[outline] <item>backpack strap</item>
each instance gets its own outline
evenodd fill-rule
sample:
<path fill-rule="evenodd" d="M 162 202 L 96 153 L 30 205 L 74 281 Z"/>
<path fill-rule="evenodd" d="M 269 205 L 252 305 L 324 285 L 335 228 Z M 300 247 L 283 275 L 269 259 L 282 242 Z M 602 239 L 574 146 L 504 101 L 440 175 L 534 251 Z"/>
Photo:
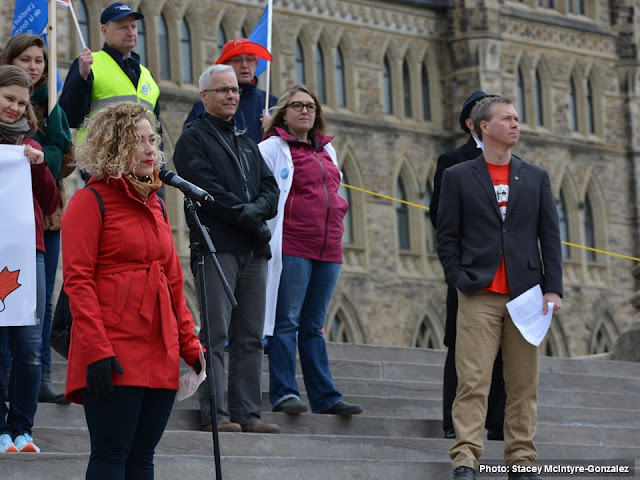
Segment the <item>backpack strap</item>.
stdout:
<path fill-rule="evenodd" d="M 100 193 L 95 189 L 87 186 L 85 188 L 93 192 L 98 202 L 102 220 L 104 221 L 105 210 L 104 209 L 104 203 Z M 164 213 L 164 207 L 163 209 L 163 215 Z"/>
<path fill-rule="evenodd" d="M 87 186 L 83 187 L 93 192 L 98 202 L 102 220 L 104 221 L 104 215 L 105 209 L 103 200 L 101 194 L 97 190 L 92 187 Z M 167 215 L 164 203 L 160 197 L 158 197 L 158 202 L 160 206 L 165 222 L 167 222 Z"/>
<path fill-rule="evenodd" d="M 158 196 L 157 198 L 161 209 L 162 211 L 163 217 L 166 223 L 168 221 L 167 216 L 163 200 Z"/>

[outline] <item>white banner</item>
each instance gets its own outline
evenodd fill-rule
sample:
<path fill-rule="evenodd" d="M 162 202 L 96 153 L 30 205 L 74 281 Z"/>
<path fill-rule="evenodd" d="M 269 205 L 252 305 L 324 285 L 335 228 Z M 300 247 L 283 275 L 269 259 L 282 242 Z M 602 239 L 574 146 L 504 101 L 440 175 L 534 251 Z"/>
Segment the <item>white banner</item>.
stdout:
<path fill-rule="evenodd" d="M 24 146 L 0 145 L 0 219 L 0 326 L 20 326 L 36 324 L 36 295 L 35 228 L 31 176 L 31 168 L 24 154 Z"/>

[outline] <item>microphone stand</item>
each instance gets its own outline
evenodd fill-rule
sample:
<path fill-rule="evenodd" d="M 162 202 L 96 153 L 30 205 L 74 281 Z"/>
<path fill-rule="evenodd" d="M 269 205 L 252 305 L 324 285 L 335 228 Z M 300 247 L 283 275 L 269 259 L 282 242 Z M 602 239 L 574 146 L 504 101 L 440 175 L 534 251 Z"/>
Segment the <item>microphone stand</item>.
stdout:
<path fill-rule="evenodd" d="M 212 426 L 213 447 L 216 475 L 216 480 L 222 480 L 219 440 L 219 436 L 217 424 L 216 391 L 212 360 L 212 349 L 208 326 L 208 317 L 207 294 L 205 275 L 205 257 L 209 255 L 216 269 L 232 307 L 237 307 L 237 302 L 226 279 L 215 254 L 216 250 L 207 229 L 202 224 L 196 211 L 198 205 L 189 196 L 184 196 L 185 210 L 192 221 L 199 238 L 199 242 L 194 242 L 191 246 L 198 253 L 198 286 L 201 303 L 201 327 L 204 331 L 206 354 L 205 352 L 206 364 L 207 384 L 209 391 L 209 404 Z"/>

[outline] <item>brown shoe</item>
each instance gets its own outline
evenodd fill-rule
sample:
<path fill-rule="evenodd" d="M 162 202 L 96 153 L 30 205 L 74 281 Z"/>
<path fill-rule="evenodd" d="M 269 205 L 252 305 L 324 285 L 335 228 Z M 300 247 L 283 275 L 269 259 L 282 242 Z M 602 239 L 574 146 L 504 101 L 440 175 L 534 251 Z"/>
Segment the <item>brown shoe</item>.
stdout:
<path fill-rule="evenodd" d="M 230 421 L 226 419 L 218 420 L 218 432 L 241 432 L 242 430 L 240 425 L 236 423 Z M 209 423 L 202 426 L 202 431 L 211 432 L 212 430 L 212 424 Z"/>
<path fill-rule="evenodd" d="M 241 425 L 242 432 L 255 433 L 265 433 L 276 434 L 280 433 L 280 429 L 279 425 L 275 424 L 266 424 L 259 421 L 254 421 L 247 424 Z"/>

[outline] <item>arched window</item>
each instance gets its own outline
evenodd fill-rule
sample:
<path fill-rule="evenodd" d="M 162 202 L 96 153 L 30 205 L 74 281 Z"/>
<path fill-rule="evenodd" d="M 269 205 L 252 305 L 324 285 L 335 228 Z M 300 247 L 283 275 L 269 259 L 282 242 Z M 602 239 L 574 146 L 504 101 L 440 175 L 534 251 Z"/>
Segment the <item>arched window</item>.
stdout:
<path fill-rule="evenodd" d="M 561 326 L 561 321 L 555 314 L 551 322 L 547 335 L 542 342 L 539 347 L 542 355 L 547 356 L 560 357 L 564 357 L 568 356 L 568 352 L 566 343 L 566 339 Z"/>
<path fill-rule="evenodd" d="M 562 242 L 568 242 L 569 236 L 568 222 L 566 214 L 566 206 L 563 193 L 561 192 L 556 202 L 559 223 L 560 237 Z M 568 245 L 562 243 L 561 246 L 562 258 L 566 259 L 570 258 L 570 251 Z"/>
<path fill-rule="evenodd" d="M 590 134 L 595 134 L 594 108 L 593 104 L 594 100 L 591 80 L 587 81 L 586 102 L 586 109 L 587 131 Z"/>
<path fill-rule="evenodd" d="M 170 62 L 170 55 L 169 38 L 167 25 L 163 13 L 158 18 L 158 44 L 160 63 L 160 79 L 171 79 Z"/>
<path fill-rule="evenodd" d="M 341 316 L 341 312 L 339 311 L 334 315 L 335 316 L 326 322 L 325 329 L 325 336 L 327 340 L 332 342 L 347 343 L 352 343 L 352 340 L 349 335 L 349 330 L 346 322 Z"/>
<path fill-rule="evenodd" d="M 594 328 L 589 344 L 589 354 L 599 354 L 611 352 L 615 345 L 615 341 L 618 337 L 619 333 L 610 315 L 606 312 L 601 312 L 597 315 L 602 316 L 597 322 Z"/>
<path fill-rule="evenodd" d="M 353 218 L 351 214 L 351 207 L 347 211 L 343 220 L 344 228 L 343 240 L 343 244 L 354 244 L 353 229 Z M 351 204 L 350 189 L 344 186 L 344 184 L 349 184 L 347 177 L 344 172 L 342 182 L 339 188 L 339 195 L 346 199 L 350 206 Z"/>
<path fill-rule="evenodd" d="M 413 116 L 412 111 L 412 106 L 411 83 L 410 72 L 407 60 L 405 59 L 403 63 L 403 85 L 404 107 L 404 114 L 406 118 L 410 118 Z"/>
<path fill-rule="evenodd" d="M 384 113 L 388 114 L 392 114 L 393 109 L 392 92 L 391 72 L 388 59 L 386 56 L 383 65 L 383 97 Z"/>
<path fill-rule="evenodd" d="M 188 83 L 193 83 L 192 60 L 192 51 L 190 31 L 187 23 L 184 18 L 181 23 L 180 40 L 181 45 L 182 77 L 183 82 Z"/>
<path fill-rule="evenodd" d="M 147 48 L 146 29 L 145 22 L 144 18 L 137 21 L 138 39 L 137 45 L 135 51 L 139 55 L 140 59 L 140 63 L 143 65 L 147 65 Z"/>
<path fill-rule="evenodd" d="M 425 225 L 426 249 L 427 253 L 435 253 L 436 249 L 435 244 L 435 233 L 431 219 L 431 215 L 430 210 L 425 209 Z M 425 193 L 423 200 L 423 206 L 429 207 L 431 200 L 432 195 L 431 186 L 430 182 L 427 182 Z"/>
<path fill-rule="evenodd" d="M 584 15 L 585 14 L 585 10 L 584 1 L 582 0 L 567 0 L 567 10 L 568 12 L 580 15 Z"/>
<path fill-rule="evenodd" d="M 326 102 L 325 71 L 324 58 L 322 51 L 319 45 L 316 45 L 316 94 L 321 104 Z"/>
<path fill-rule="evenodd" d="M 84 41 L 88 47 L 90 43 L 90 31 L 87 11 L 86 6 L 84 0 L 79 0 L 76 4 L 76 15 L 82 36 Z M 83 43 L 79 42 L 80 46 Z"/>
<path fill-rule="evenodd" d="M 223 28 L 222 23 L 218 26 L 216 42 L 217 40 L 218 56 L 220 56 L 221 55 L 223 46 L 227 42 L 226 35 Z"/>
<path fill-rule="evenodd" d="M 336 61 L 335 65 L 336 79 L 335 77 L 336 85 L 336 103 L 338 107 L 346 107 L 346 88 L 345 75 L 344 62 L 342 52 L 340 46 L 336 50 Z"/>
<path fill-rule="evenodd" d="M 535 95 L 536 117 L 536 121 L 538 126 L 544 126 L 544 112 L 542 84 L 540 76 L 540 72 L 536 69 L 535 80 Z"/>
<path fill-rule="evenodd" d="M 571 131 L 578 131 L 578 119 L 577 104 L 575 84 L 572 77 L 569 82 L 569 108 L 570 122 L 569 126 Z"/>
<path fill-rule="evenodd" d="M 526 97 L 525 94 L 525 85 L 524 78 L 521 67 L 518 67 L 517 78 L 517 92 L 518 112 L 521 123 L 527 123 Z"/>
<path fill-rule="evenodd" d="M 595 248 L 595 229 L 591 204 L 589 197 L 587 196 L 584 203 L 584 224 L 585 246 L 592 248 Z M 586 256 L 587 261 L 594 262 L 596 261 L 596 252 L 589 250 L 585 250 Z"/>
<path fill-rule="evenodd" d="M 427 121 L 431 121 L 430 93 L 429 79 L 428 70 L 425 62 L 422 67 L 421 84 L 422 101 L 423 109 L 423 120 Z"/>
<path fill-rule="evenodd" d="M 429 318 L 425 316 L 419 326 L 417 334 L 415 337 L 414 344 L 413 346 L 417 348 L 427 348 L 431 349 L 438 348 L 439 344 L 437 340 L 437 334 Z"/>
<path fill-rule="evenodd" d="M 296 81 L 299 85 L 305 83 L 305 72 L 304 55 L 302 47 L 299 40 L 297 40 L 295 50 L 295 61 L 296 77 Z"/>
<path fill-rule="evenodd" d="M 401 250 L 410 250 L 411 245 L 410 242 L 409 219 L 409 212 L 407 203 L 396 202 L 396 213 L 398 236 L 398 248 Z M 407 199 L 404 185 L 401 179 L 398 179 L 396 186 L 395 198 L 406 201 Z"/>

